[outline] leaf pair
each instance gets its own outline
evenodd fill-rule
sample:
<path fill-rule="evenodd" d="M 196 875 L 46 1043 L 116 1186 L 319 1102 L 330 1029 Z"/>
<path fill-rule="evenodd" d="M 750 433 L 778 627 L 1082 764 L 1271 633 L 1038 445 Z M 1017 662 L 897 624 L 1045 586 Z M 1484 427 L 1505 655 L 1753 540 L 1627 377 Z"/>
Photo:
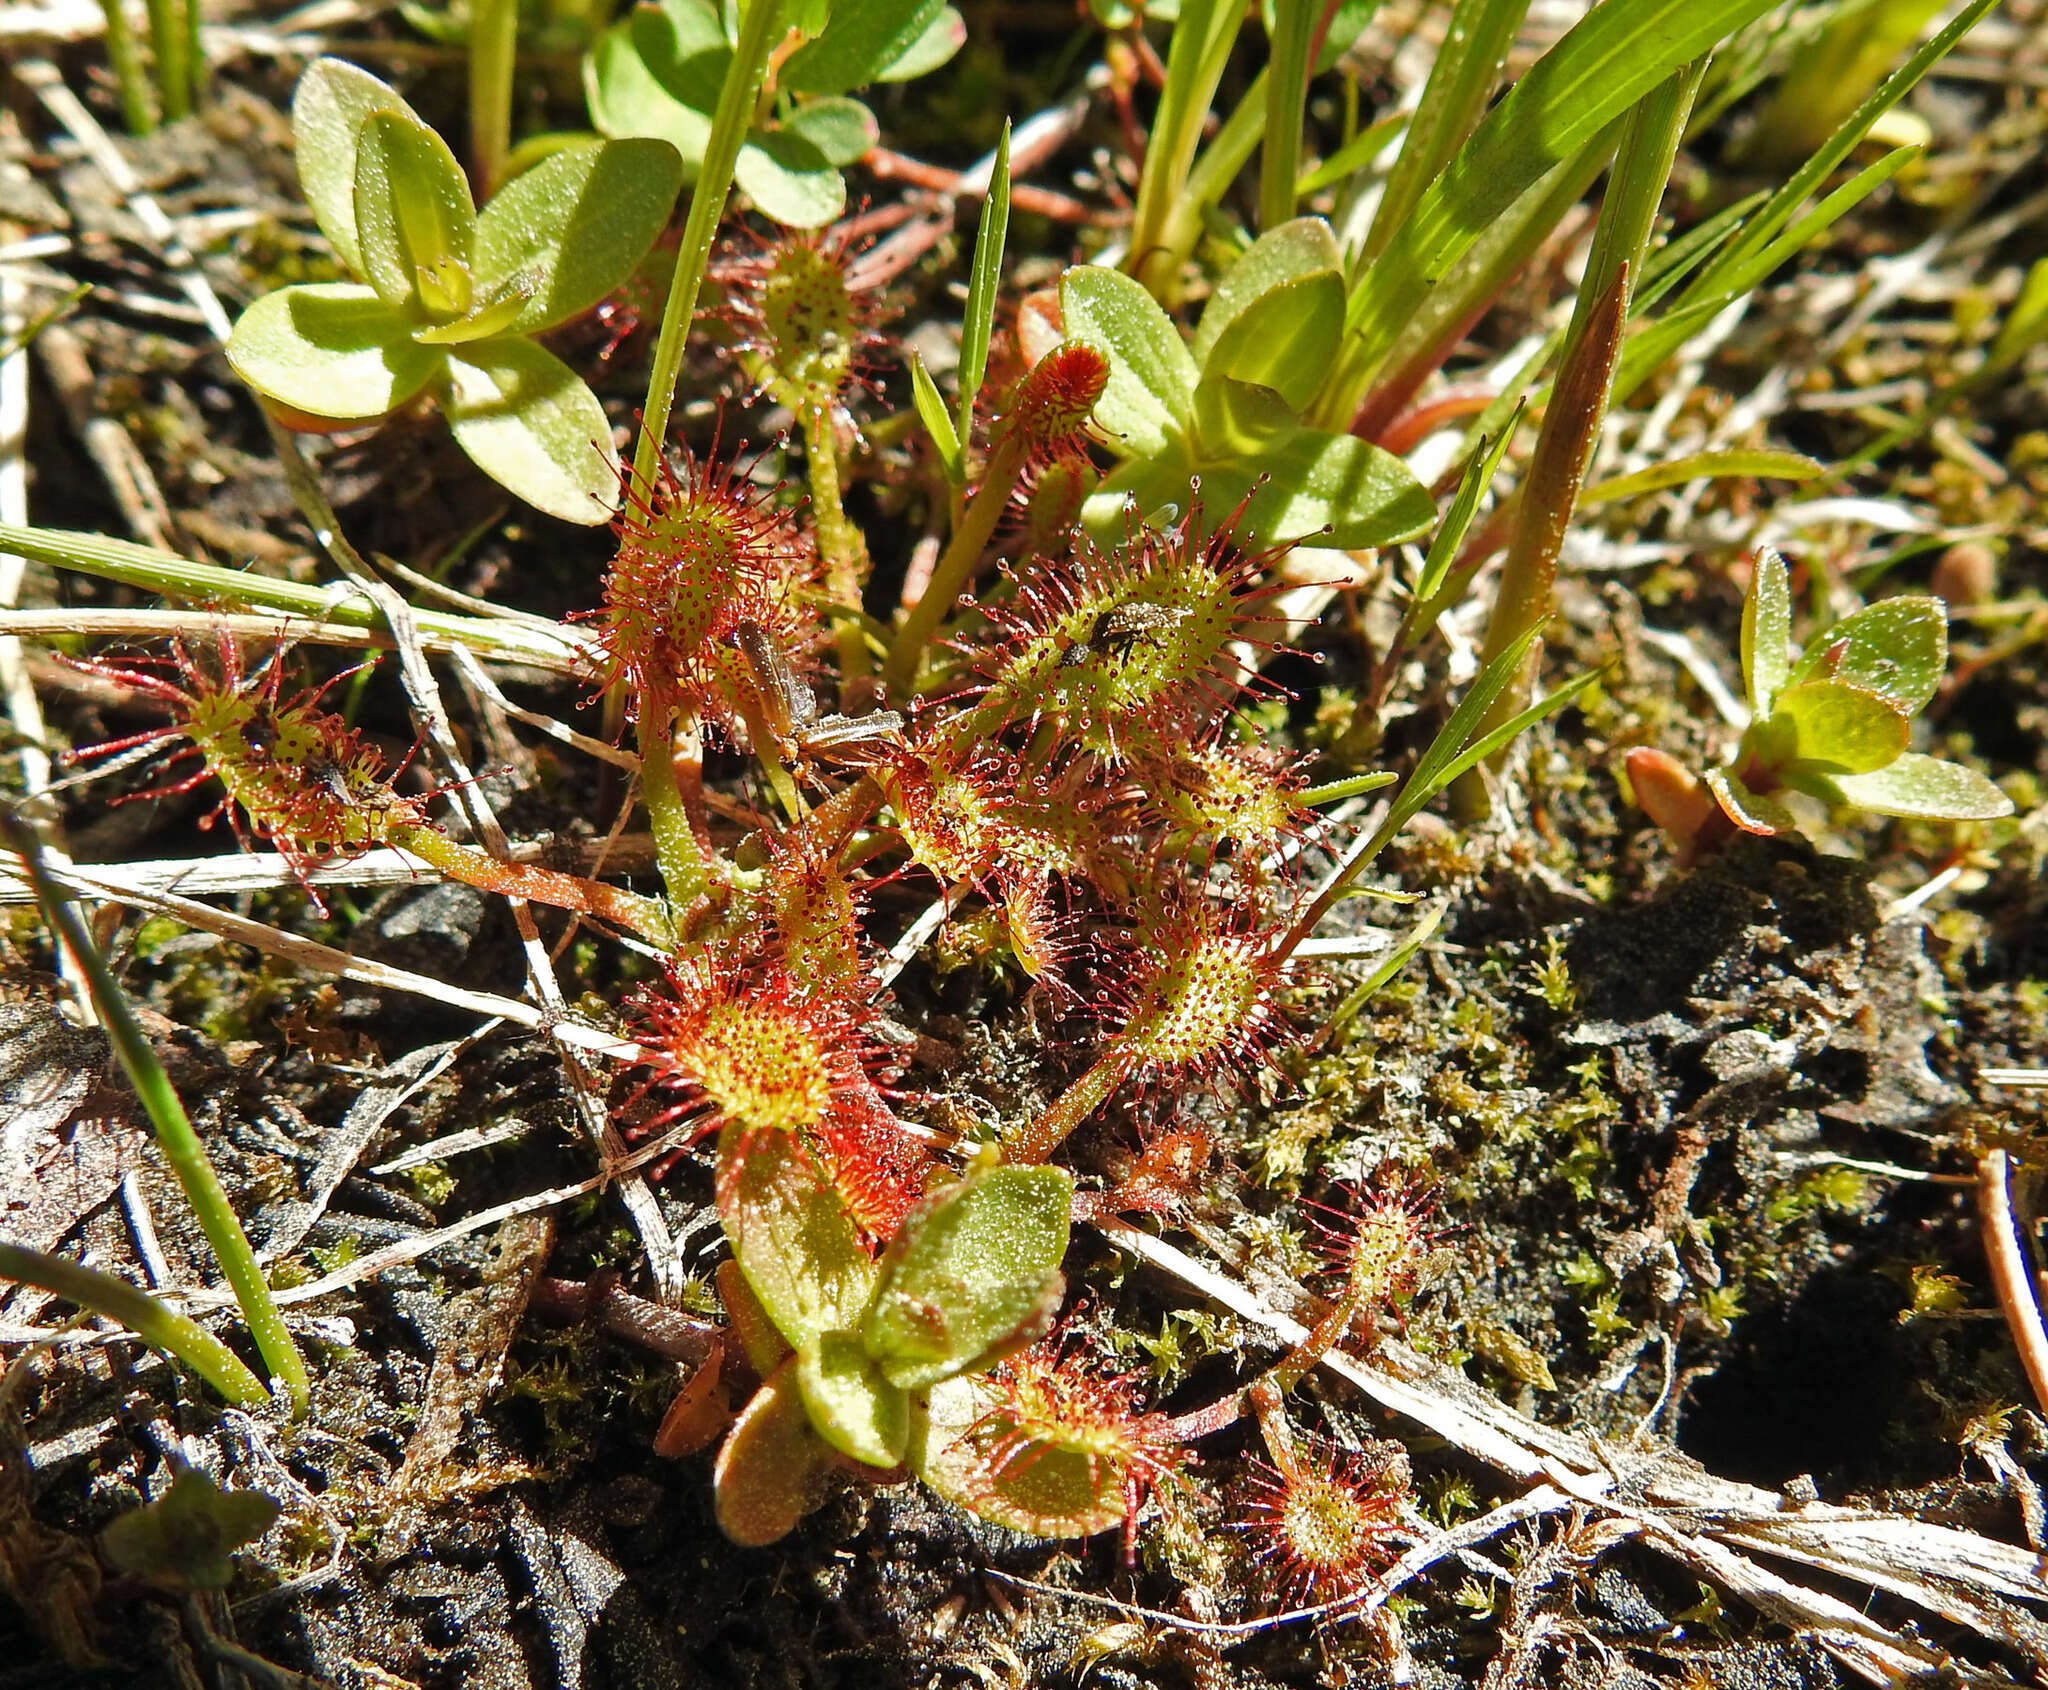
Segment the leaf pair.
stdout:
<path fill-rule="evenodd" d="M 979 1166 L 913 1211 L 879 1261 L 871 1256 L 822 1160 L 788 1133 L 761 1133 L 726 1127 L 720 1146 L 719 1204 L 745 1286 L 731 1312 L 766 1383 L 737 1421 L 717 1465 L 718 1518 L 735 1541 L 761 1544 L 784 1534 L 821 1497 L 824 1477 L 843 1460 L 874 1471 L 921 1464 L 926 1392 L 987 1365 L 1043 1331 L 1059 1301 L 1072 1195 L 1072 1177 L 1059 1168 Z"/>
<path fill-rule="evenodd" d="M 805 20 L 803 5 L 794 7 L 799 27 L 814 35 L 785 60 L 776 74 L 777 111 L 754 123 L 733 169 L 737 184 L 766 216 L 791 227 L 819 227 L 841 214 L 847 197 L 841 170 L 863 156 L 880 137 L 874 116 L 849 91 L 872 83 L 904 81 L 938 68 L 953 56 L 966 37 L 961 16 L 942 0 L 851 0 L 832 9 L 828 19 Z M 692 175 L 702 160 L 733 48 L 722 10 L 707 0 L 645 0 L 603 35 L 585 63 L 586 93 L 594 125 L 607 136 L 660 138 L 675 146 Z"/>
<path fill-rule="evenodd" d="M 1210 510 L 1228 510 L 1250 495 L 1245 521 L 1251 537 L 1264 544 L 1311 540 L 1344 550 L 1384 545 L 1413 537 L 1435 521 L 1434 505 L 1399 458 L 1356 437 L 1308 426 L 1301 419 L 1336 357 L 1343 330 L 1345 297 L 1340 255 L 1328 225 L 1319 218 L 1301 218 L 1268 232 L 1239 259 L 1211 296 L 1190 346 L 1142 286 L 1118 272 L 1092 267 L 1069 270 L 1060 287 L 1065 333 L 1107 356 L 1112 373 L 1094 414 L 1125 459 L 1087 504 L 1084 519 L 1099 533 L 1114 529 L 1128 499 L 1145 515 L 1185 502 L 1195 479 Z"/>
<path fill-rule="evenodd" d="M 352 65 L 325 57 L 307 69 L 294 100 L 293 123 L 301 182 L 315 216 L 343 265 L 361 281 L 288 287 L 258 299 L 237 322 L 226 351 L 238 374 L 297 421 L 329 426 L 377 420 L 426 391 L 439 401 L 463 450 L 494 479 L 545 512 L 587 525 L 607 521 L 618 501 L 618 465 L 603 408 L 577 374 L 530 338 L 595 305 L 629 276 L 666 222 L 682 177 L 675 151 L 660 140 L 596 142 L 562 148 L 516 179 L 478 212 L 463 173 L 446 144 L 389 87 Z"/>

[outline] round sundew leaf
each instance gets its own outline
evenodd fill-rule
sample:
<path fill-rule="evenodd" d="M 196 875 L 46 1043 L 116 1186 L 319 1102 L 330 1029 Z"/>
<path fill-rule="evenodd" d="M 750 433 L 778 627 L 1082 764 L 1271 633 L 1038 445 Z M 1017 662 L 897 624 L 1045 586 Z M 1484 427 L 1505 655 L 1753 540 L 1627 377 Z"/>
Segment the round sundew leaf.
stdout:
<path fill-rule="evenodd" d="M 769 1544 L 784 1536 L 828 1497 L 835 1454 L 814 1429 L 796 1378 L 797 1360 L 793 1357 L 769 1377 L 739 1413 L 717 1455 L 713 1469 L 715 1513 L 722 1532 L 735 1543 L 751 1547 Z"/>
<path fill-rule="evenodd" d="M 735 164 L 734 181 L 764 215 L 791 228 L 817 228 L 837 217 L 845 206 L 845 180 L 810 139 L 788 128 L 771 131 L 756 130 L 742 146 Z"/>
<path fill-rule="evenodd" d="M 477 222 L 473 267 L 480 293 L 517 285 L 530 289 L 529 299 L 506 332 L 535 334 L 593 306 L 626 281 L 666 224 L 683 177 L 678 150 L 665 140 L 636 138 L 565 147 L 511 182 L 488 203 Z"/>
<path fill-rule="evenodd" d="M 921 36 L 906 50 L 876 75 L 875 81 L 887 83 L 904 82 L 936 70 L 951 60 L 966 41 L 966 28 L 962 14 L 951 5 L 943 5 Z"/>
<path fill-rule="evenodd" d="M 923 1204 L 904 1221 L 882 1262 L 880 1288 L 862 1329 L 863 1343 L 892 1383 L 920 1390 L 978 1364 L 992 1350 L 1041 1325 L 1055 1308 L 1063 1286 L 1060 1269 L 1069 1236 L 1073 1181 L 1064 1170 L 1045 1166 L 983 1168 Z"/>
<path fill-rule="evenodd" d="M 596 396 L 566 364 L 530 341 L 506 337 L 443 350 L 448 375 L 443 405 L 459 446 L 485 473 L 538 509 L 571 522 L 594 526 L 608 521 L 619 502 L 619 468 L 608 421 Z"/>
<path fill-rule="evenodd" d="M 797 109 L 782 126 L 784 132 L 795 133 L 811 143 L 828 163 L 838 168 L 854 164 L 879 141 L 879 125 L 868 107 L 854 98 L 834 95 L 809 101 Z"/>
<path fill-rule="evenodd" d="M 1261 236 L 1226 272 L 1206 306 L 1195 334 L 1191 355 L 1205 370 L 1215 367 L 1211 351 L 1225 331 L 1258 300 L 1278 288 L 1324 276 L 1335 277 L 1341 286 L 1343 269 L 1341 253 L 1328 223 L 1318 216 L 1292 219 Z"/>
<path fill-rule="evenodd" d="M 232 367 L 259 392 L 297 410 L 337 421 L 368 421 L 383 416 L 421 391 L 444 366 L 445 353 L 412 340 L 412 323 L 389 308 L 369 286 L 351 283 L 324 283 L 287 287 L 259 298 L 236 322 L 226 349 Z"/>
<path fill-rule="evenodd" d="M 1067 339 L 1093 347 L 1109 360 L 1109 381 L 1094 410 L 1095 421 L 1132 457 L 1161 457 L 1189 427 L 1197 369 L 1173 322 L 1139 283 L 1120 272 L 1097 266 L 1070 268 L 1061 281 L 1062 318 Z"/>
<path fill-rule="evenodd" d="M 1937 690 L 1947 661 L 1946 609 L 1940 600 L 1926 595 L 1908 595 L 1882 600 L 1856 612 L 1814 638 L 1788 676 L 1790 685 L 1820 679 L 1839 681 L 1885 698 L 1911 718 L 1923 709 Z"/>
<path fill-rule="evenodd" d="M 389 307 L 437 319 L 468 312 L 469 268 L 477 220 L 466 178 L 445 141 L 410 115 L 378 111 L 366 120 L 358 138 L 354 192 L 356 224 L 364 277 Z"/>
<path fill-rule="evenodd" d="M 880 79 L 883 73 L 919 45 L 943 9 L 943 0 L 835 0 L 823 33 L 794 52 L 778 73 L 778 85 L 793 92 L 827 95 L 842 94 Z"/>
<path fill-rule="evenodd" d="M 297 83 L 292 106 L 295 160 L 302 190 L 320 226 L 345 268 L 360 276 L 363 269 L 354 204 L 358 136 L 370 115 L 388 111 L 418 121 L 408 104 L 393 90 L 368 72 L 337 58 L 321 57 L 308 66 Z"/>
<path fill-rule="evenodd" d="M 747 1283 L 783 1337 L 798 1351 L 814 1349 L 825 1332 L 858 1328 L 880 1277 L 845 1203 L 818 1156 L 806 1153 L 790 1133 L 729 1125 L 720 1131 L 718 1201 L 721 1218 Z"/>
<path fill-rule="evenodd" d="M 984 1520 L 1043 1539 L 1088 1537 L 1120 1523 L 1124 1517 L 1123 1470 L 1114 1462 L 1063 1447 L 1033 1446 L 1004 1461 L 1000 1446 L 1011 1425 L 1000 1415 L 997 1397 L 984 1376 L 964 1376 L 942 1382 L 914 1400 L 906 1462 L 937 1494 Z"/>
<path fill-rule="evenodd" d="M 1908 751 L 1882 768 L 1864 774 L 1832 776 L 1829 783 L 1841 800 L 1879 814 L 1953 820 L 1989 820 L 2013 814 L 2013 801 L 1985 775 L 1967 766 Z"/>
<path fill-rule="evenodd" d="M 833 1448 L 870 1467 L 889 1468 L 902 1462 L 909 1438 L 909 1401 L 905 1392 L 886 1378 L 853 1332 L 838 1331 L 823 1333 L 817 1345 L 799 1355 L 797 1377 L 814 1428 Z"/>
<path fill-rule="evenodd" d="M 1793 752 L 1787 762 L 1819 774 L 1863 774 L 1884 767 L 1906 749 L 1910 733 L 1910 719 L 1899 707 L 1881 695 L 1839 680 L 1811 680 L 1788 687 L 1779 694 L 1768 726 L 1773 739 L 1790 727 Z"/>

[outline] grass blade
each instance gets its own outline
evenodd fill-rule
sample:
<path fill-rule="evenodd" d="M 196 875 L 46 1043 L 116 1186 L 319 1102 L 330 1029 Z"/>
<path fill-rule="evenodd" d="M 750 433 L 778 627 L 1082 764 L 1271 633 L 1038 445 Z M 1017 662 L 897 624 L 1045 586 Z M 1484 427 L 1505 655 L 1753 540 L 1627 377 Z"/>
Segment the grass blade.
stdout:
<path fill-rule="evenodd" d="M 1348 305 L 1347 393 L 1332 394 L 1324 425 L 1337 426 L 1329 412 L 1346 412 L 1369 384 L 1382 358 L 1436 283 L 1524 192 L 1686 65 L 1767 11 L 1772 0 L 1602 0 L 1501 98 L 1416 204 L 1413 212 L 1357 283 Z"/>
<path fill-rule="evenodd" d="M 246 1236 L 182 1104 L 75 905 L 58 891 L 44 870 L 39 843 L 15 814 L 0 810 L 0 831 L 23 863 L 50 931 L 72 954 L 87 979 L 92 999 L 122 1066 L 154 1126 L 160 1148 L 176 1176 L 236 1298 L 263 1359 L 285 1392 L 295 1417 L 305 1412 L 311 1388 L 302 1358 L 281 1317 Z"/>
<path fill-rule="evenodd" d="M 1010 205 L 1010 123 L 1006 120 L 996 152 L 989 188 L 985 199 L 970 271 L 970 281 L 963 315 L 958 383 L 958 422 L 956 442 L 966 442 L 972 438 L 973 408 L 985 376 Z"/>
<path fill-rule="evenodd" d="M 185 1364 L 237 1408 L 258 1409 L 270 1399 L 263 1385 L 233 1351 L 196 1322 L 178 1313 L 154 1295 L 115 1276 L 60 1257 L 0 1241 L 0 1278 L 36 1287 L 114 1321 L 136 1333 L 146 1345 Z"/>
<path fill-rule="evenodd" d="M 1322 11 L 1321 0 L 1275 0 L 1270 48 L 1259 195 L 1259 226 L 1268 231 L 1291 218 L 1295 209 L 1305 103 L 1314 33 Z"/>

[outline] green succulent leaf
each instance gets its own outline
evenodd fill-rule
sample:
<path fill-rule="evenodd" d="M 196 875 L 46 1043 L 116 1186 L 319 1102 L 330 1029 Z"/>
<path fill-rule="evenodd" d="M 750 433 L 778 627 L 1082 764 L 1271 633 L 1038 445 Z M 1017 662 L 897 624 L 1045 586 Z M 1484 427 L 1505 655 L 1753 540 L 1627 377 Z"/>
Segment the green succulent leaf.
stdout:
<path fill-rule="evenodd" d="M 1745 685 L 1751 706 L 1759 716 L 1768 716 L 1790 673 L 1791 606 L 1788 570 L 1783 556 L 1771 548 L 1763 548 L 1758 554 L 1749 590 L 1745 598 L 1741 624 L 1740 645 Z"/>
<path fill-rule="evenodd" d="M 446 350 L 447 385 L 442 403 L 459 446 L 489 476 L 544 513 L 591 526 L 608 521 L 619 500 L 619 465 L 602 405 L 575 372 L 543 348 L 521 339 L 503 337 Z"/>
<path fill-rule="evenodd" d="M 765 216 L 795 229 L 819 227 L 837 217 L 845 205 L 845 180 L 811 140 L 788 128 L 770 131 L 755 130 L 739 151 L 734 174 L 736 184 Z"/>
<path fill-rule="evenodd" d="M 233 1551 L 262 1537 L 279 1516 L 279 1504 L 268 1495 L 249 1491 L 223 1492 L 207 1474 L 188 1468 L 178 1473 L 169 1490 L 153 1502 L 116 1518 L 101 1532 L 100 1543 L 110 1565 L 125 1573 L 175 1590 L 218 1590 L 233 1582 Z"/>
<path fill-rule="evenodd" d="M 1171 320 L 1141 284 L 1119 272 L 1094 265 L 1067 270 L 1060 286 L 1066 338 L 1101 351 L 1109 363 L 1108 384 L 1094 411 L 1095 421 L 1133 457 L 1159 457 L 1188 424 L 1197 376 L 1195 362 Z"/>
<path fill-rule="evenodd" d="M 634 48 L 648 72 L 676 102 L 708 115 L 716 110 L 719 93 L 734 51 L 717 9 L 705 0 L 640 0 L 626 20 Z"/>
<path fill-rule="evenodd" d="M 879 140 L 879 125 L 869 108 L 858 100 L 843 96 L 829 96 L 804 102 L 781 126 L 785 132 L 795 133 L 811 143 L 831 166 L 842 167 L 857 163 Z"/>
<path fill-rule="evenodd" d="M 829 1477 L 837 1458 L 815 1429 L 797 1378 L 798 1358 L 792 1357 L 768 1378 L 740 1412 L 720 1448 L 713 1469 L 715 1514 L 720 1527 L 730 1540 L 743 1546 L 764 1546 L 786 1535 L 829 1494 Z"/>
<path fill-rule="evenodd" d="M 1063 1287 L 1060 1268 L 1069 1233 L 1073 1186 L 1070 1174 L 1051 1166 L 982 1168 L 925 1203 L 905 1221 L 882 1262 L 880 1289 L 861 1331 L 867 1350 L 892 1383 L 919 1390 L 973 1367 L 995 1349 L 1050 1318 Z"/>
<path fill-rule="evenodd" d="M 1335 362 L 1342 330 L 1345 297 L 1342 279 L 1335 270 L 1325 270 L 1274 285 L 1233 316 L 1209 347 L 1202 365 L 1205 377 L 1225 377 L 1274 389 L 1297 413 L 1308 406 Z"/>
<path fill-rule="evenodd" d="M 922 35 L 875 77 L 876 81 L 887 83 L 901 83 L 935 71 L 951 60 L 966 41 L 965 21 L 959 11 L 951 5 L 942 5 Z"/>
<path fill-rule="evenodd" d="M 544 280 L 537 272 L 509 276 L 488 291 L 475 291 L 473 282 L 470 308 L 462 317 L 414 328 L 413 338 L 424 345 L 455 345 L 505 335 L 525 313 Z"/>
<path fill-rule="evenodd" d="M 1221 335 L 1254 303 L 1277 288 L 1328 274 L 1338 277 L 1341 289 L 1343 265 L 1341 253 L 1328 223 L 1320 217 L 1303 217 L 1284 222 L 1260 237 L 1223 275 L 1203 312 L 1192 346 L 1193 358 L 1206 370 L 1214 368 L 1210 351 Z"/>
<path fill-rule="evenodd" d="M 2013 813 L 2013 801 L 1984 775 L 1967 766 L 1908 751 L 1883 768 L 1860 774 L 1834 776 L 1829 783 L 1844 802 L 1881 814 L 1905 817 L 1957 820 L 1991 820 Z"/>
<path fill-rule="evenodd" d="M 791 55 L 780 71 L 778 85 L 792 92 L 826 95 L 841 94 L 873 82 L 921 43 L 944 9 L 943 0 L 836 0 L 824 32 Z"/>
<path fill-rule="evenodd" d="M 508 184 L 487 204 L 477 222 L 472 263 L 479 290 L 492 290 L 523 282 L 533 291 L 507 332 L 532 335 L 593 307 L 628 278 L 666 224 L 681 185 L 682 165 L 675 147 L 661 139 L 631 138 L 571 146 L 556 152 Z"/>
<path fill-rule="evenodd" d="M 833 1331 L 822 1334 L 817 1344 L 800 1352 L 797 1379 L 813 1424 L 819 1435 L 842 1453 L 871 1467 L 890 1468 L 902 1462 L 909 1440 L 910 1414 L 907 1393 L 889 1380 L 852 1331 Z"/>
<path fill-rule="evenodd" d="M 630 23 L 620 23 L 605 31 L 584 63 L 585 96 L 594 128 L 611 138 L 659 138 L 674 147 L 684 162 L 684 180 L 694 179 L 710 137 L 710 109 L 690 106 L 677 99 L 647 65 L 635 41 Z"/>
<path fill-rule="evenodd" d="M 1752 792 L 1730 768 L 1716 768 L 1707 771 L 1703 779 L 1722 810 L 1737 826 L 1750 833 L 1768 836 L 1798 832 L 1798 823 L 1792 812 L 1776 799 Z"/>
<path fill-rule="evenodd" d="M 1939 599 L 1921 594 L 1884 599 L 1850 615 L 1811 641 L 1789 677 L 1793 684 L 1822 677 L 1846 683 L 1890 700 L 1910 718 L 1922 710 L 1937 691 L 1947 660 L 1946 608 Z"/>
<path fill-rule="evenodd" d="M 1435 503 L 1400 458 L 1354 436 L 1298 427 L 1274 433 L 1254 450 L 1228 463 L 1207 463 L 1201 471 L 1204 504 L 1219 519 L 1246 493 L 1253 494 L 1244 520 L 1262 545 L 1316 538 L 1319 545 L 1346 550 L 1395 544 L 1425 532 L 1436 521 Z"/>
<path fill-rule="evenodd" d="M 342 60 L 323 56 L 309 65 L 297 84 L 292 107 L 295 158 L 301 187 L 319 225 L 346 269 L 362 275 L 363 259 L 356 228 L 355 193 L 358 136 L 370 116 L 383 111 L 419 121 L 400 95 L 375 77 Z"/>
<path fill-rule="evenodd" d="M 1861 774 L 1884 767 L 1906 749 L 1910 734 L 1910 718 L 1895 704 L 1878 694 L 1839 680 L 1814 680 L 1792 685 L 1779 694 L 1761 742 L 1770 746 L 1773 761 L 1781 768 L 1793 767 L 1821 774 Z M 1789 756 L 1777 752 L 1789 730 Z"/>
<path fill-rule="evenodd" d="M 878 1272 L 840 1195 L 818 1159 L 784 1132 L 750 1132 L 730 1124 L 720 1133 L 718 1195 L 721 1217 L 746 1281 L 781 1333 L 799 1352 L 815 1348 L 824 1332 L 857 1328 L 875 1290 Z"/>
<path fill-rule="evenodd" d="M 358 137 L 354 208 L 362 261 L 361 272 L 388 307 L 440 319 L 466 314 L 471 305 L 469 267 L 478 219 L 465 176 L 449 148 L 438 135 L 408 115 L 380 111 L 368 117 Z"/>
<path fill-rule="evenodd" d="M 412 338 L 413 324 L 386 305 L 369 286 L 351 283 L 324 283 L 288 287 L 258 298 L 236 322 L 226 349 L 229 362 L 242 378 L 267 397 L 309 414 L 338 421 L 367 421 L 383 416 L 421 391 L 441 369 L 446 357 L 439 349 L 420 345 Z"/>

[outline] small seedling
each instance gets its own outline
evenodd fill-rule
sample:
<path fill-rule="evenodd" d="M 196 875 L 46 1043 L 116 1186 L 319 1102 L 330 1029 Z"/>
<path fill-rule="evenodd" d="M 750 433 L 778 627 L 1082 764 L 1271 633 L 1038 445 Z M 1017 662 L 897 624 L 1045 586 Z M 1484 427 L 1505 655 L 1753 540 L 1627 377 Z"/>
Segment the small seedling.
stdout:
<path fill-rule="evenodd" d="M 848 5 L 795 7 L 792 21 L 810 38 L 780 60 L 771 89 L 738 152 L 733 179 L 762 214 L 791 227 L 816 228 L 841 215 L 847 194 L 841 171 L 875 146 L 880 130 L 871 112 L 850 91 L 870 84 L 908 81 L 945 65 L 966 39 L 961 14 L 941 0 L 855 0 Z M 719 95 L 735 51 L 728 10 L 704 0 L 644 0 L 603 34 L 585 63 L 585 88 L 593 123 L 606 136 L 659 137 L 675 146 L 693 176 L 706 153 Z"/>
<path fill-rule="evenodd" d="M 1741 639 L 1744 686 L 1754 716 L 1731 759 L 1699 777 L 1667 754 L 1645 747 L 1630 754 L 1627 766 L 1639 801 L 1690 860 L 1718 849 L 1740 831 L 1767 836 L 1801 832 L 1800 823 L 1780 795 L 1789 791 L 1885 815 L 1936 820 L 1990 820 L 2013 813 L 2012 800 L 1977 770 L 1908 749 L 1913 720 L 1935 695 L 1947 662 L 1947 607 L 1929 595 L 1902 595 L 1870 604 L 1815 636 L 1798 655 L 1792 654 L 1789 573 L 1783 556 L 1765 547 L 1759 553 L 1744 606 Z"/>
<path fill-rule="evenodd" d="M 302 189 L 337 257 L 360 281 L 290 286 L 259 298 L 238 320 L 226 351 L 236 371 L 292 426 L 328 429 L 377 421 L 425 392 L 438 401 L 460 446 L 486 473 L 542 511 L 576 523 L 603 523 L 619 505 L 619 465 L 603 408 L 583 380 L 533 338 L 594 306 L 629 277 L 666 222 L 682 177 L 673 147 L 653 139 L 567 145 L 512 182 L 478 212 L 460 167 L 444 142 L 388 86 L 344 61 L 324 57 L 307 69 L 293 101 L 293 124 Z"/>

